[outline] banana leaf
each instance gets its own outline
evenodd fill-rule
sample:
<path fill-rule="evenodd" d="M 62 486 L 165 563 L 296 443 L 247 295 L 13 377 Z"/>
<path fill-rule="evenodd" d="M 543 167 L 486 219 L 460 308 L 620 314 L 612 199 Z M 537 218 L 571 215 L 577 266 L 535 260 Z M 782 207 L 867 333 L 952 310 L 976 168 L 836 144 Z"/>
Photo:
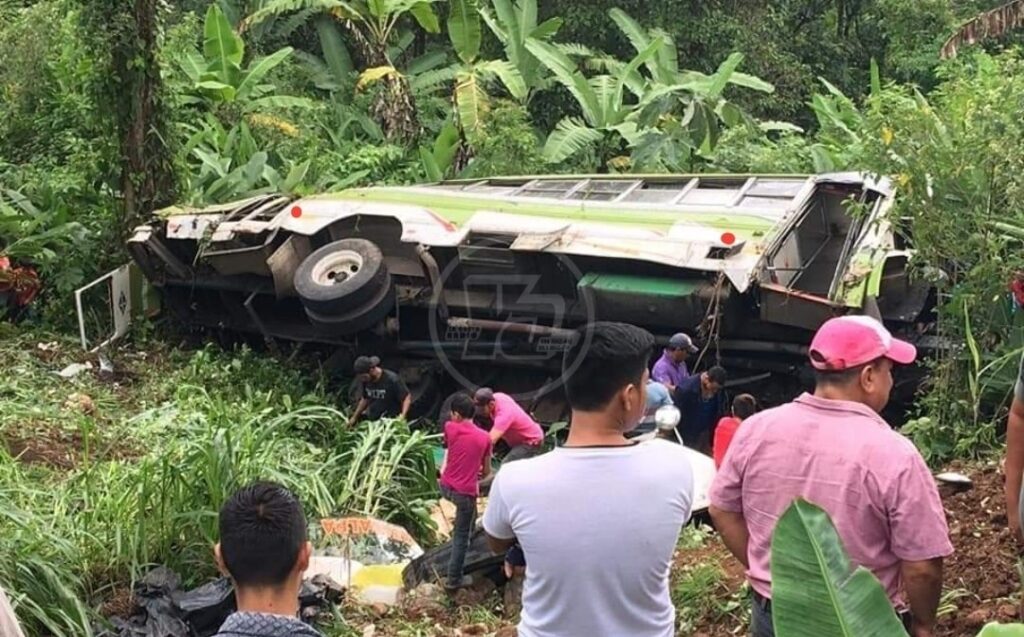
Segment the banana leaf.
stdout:
<path fill-rule="evenodd" d="M 996 623 L 990 623 L 985 625 L 977 637 L 1024 637 L 1024 624 L 1017 623 L 1013 624 L 1003 625 Z"/>
<path fill-rule="evenodd" d="M 905 637 L 906 633 L 879 581 L 868 569 L 853 566 L 827 513 L 819 507 L 802 499 L 796 499 L 779 520 L 772 538 L 771 549 L 772 611 L 775 634 L 787 637 L 819 637 L 825 635 L 840 637 Z"/>

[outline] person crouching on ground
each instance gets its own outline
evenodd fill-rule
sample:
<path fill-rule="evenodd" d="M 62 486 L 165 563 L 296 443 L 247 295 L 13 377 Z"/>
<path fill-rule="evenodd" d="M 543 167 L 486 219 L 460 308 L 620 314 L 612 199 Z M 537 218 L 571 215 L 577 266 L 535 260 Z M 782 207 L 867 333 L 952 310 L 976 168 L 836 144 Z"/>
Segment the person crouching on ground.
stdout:
<path fill-rule="evenodd" d="M 217 567 L 234 583 L 237 611 L 227 618 L 215 637 L 321 637 L 320 633 L 298 619 L 300 589 L 303 573 L 308 567 L 312 549 L 307 539 L 306 519 L 296 496 L 279 484 L 259 481 L 236 492 L 221 508 L 219 518 L 219 541 L 214 548 Z"/>
<path fill-rule="evenodd" d="M 362 356 L 356 359 L 353 369 L 356 378 L 360 383 L 360 399 L 347 424 L 351 427 L 363 417 L 367 420 L 374 421 L 383 418 L 406 418 L 411 405 L 411 395 L 406 385 L 396 373 L 382 368 L 378 357 Z"/>
<path fill-rule="evenodd" d="M 693 496 L 693 474 L 686 451 L 677 445 L 643 443 L 627 440 L 624 434 L 637 426 L 645 407 L 646 365 L 655 342 L 648 332 L 627 324 L 600 322 L 582 328 L 564 358 L 565 390 L 573 413 L 566 443 L 543 455 L 509 464 L 496 473 L 483 522 L 491 549 L 499 554 L 521 547 L 526 569 L 519 635 L 584 635 L 624 637 L 673 637 L 675 612 L 669 593 L 669 570 L 680 530 L 689 518 Z"/>
<path fill-rule="evenodd" d="M 463 575 L 463 567 L 475 520 L 479 493 L 479 478 L 488 476 L 490 472 L 491 454 L 491 441 L 487 432 L 476 426 L 473 420 L 475 409 L 474 401 L 466 394 L 457 394 L 452 401 L 450 419 L 444 426 L 444 438 L 446 449 L 441 468 L 440 487 L 442 496 L 456 506 L 456 512 L 446 584 L 448 591 L 471 585 L 471 577 Z"/>
<path fill-rule="evenodd" d="M 715 428 L 713 444 L 713 457 L 716 469 L 720 467 L 727 450 L 738 428 L 743 421 L 756 413 L 758 406 L 755 398 L 749 394 L 740 394 L 733 399 L 731 415 L 721 419 Z"/>
<path fill-rule="evenodd" d="M 544 432 L 538 423 L 509 395 L 501 392 L 494 392 L 491 388 L 483 387 L 475 392 L 474 398 L 478 414 L 493 422 L 489 434 L 493 446 L 503 439 L 510 449 L 502 460 L 502 466 L 510 462 L 538 455 L 541 451 L 544 437 Z"/>
<path fill-rule="evenodd" d="M 779 518 L 796 498 L 804 498 L 827 511 L 852 562 L 869 570 L 879 579 L 912 637 L 931 637 L 942 587 L 943 558 L 953 553 L 943 507 L 932 475 L 912 441 L 892 429 L 878 414 L 888 402 L 893 385 L 892 365 L 913 363 L 917 352 L 911 344 L 895 339 L 880 323 L 866 316 L 849 316 L 828 320 L 813 338 L 809 352 L 816 377 L 815 393 L 801 395 L 794 402 L 753 415 L 738 430 L 710 489 L 711 517 L 729 551 L 746 567 L 753 594 L 752 633 L 755 637 L 773 636 L 770 559 L 772 533 Z"/>

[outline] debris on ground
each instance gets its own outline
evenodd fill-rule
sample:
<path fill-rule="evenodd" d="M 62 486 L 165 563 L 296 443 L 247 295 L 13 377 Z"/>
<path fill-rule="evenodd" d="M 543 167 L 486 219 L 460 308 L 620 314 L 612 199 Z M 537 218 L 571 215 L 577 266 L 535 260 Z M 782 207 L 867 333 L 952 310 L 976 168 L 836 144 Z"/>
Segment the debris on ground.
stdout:
<path fill-rule="evenodd" d="M 405 528 L 376 519 L 363 517 L 336 518 L 320 520 L 325 547 L 319 550 L 314 564 L 318 572 L 336 573 L 345 578 L 344 583 L 351 588 L 355 598 L 367 604 L 382 604 L 388 606 L 395 604 L 403 584 L 403 572 L 410 561 L 422 556 L 423 551 Z M 324 558 L 337 558 L 332 561 Z"/>
<path fill-rule="evenodd" d="M 74 363 L 70 364 L 57 373 L 61 377 L 65 379 L 71 379 L 83 372 L 88 371 L 93 369 L 93 365 L 90 361 L 85 363 Z"/>
<path fill-rule="evenodd" d="M 92 398 L 86 394 L 77 392 L 70 395 L 64 403 L 64 408 L 68 410 L 77 411 L 87 415 L 95 415 L 96 411 L 96 406 Z"/>
<path fill-rule="evenodd" d="M 178 575 L 162 565 L 150 571 L 134 587 L 132 598 L 134 602 L 133 613 L 127 617 L 110 618 L 111 630 L 97 630 L 98 637 L 208 637 L 216 633 L 225 620 L 235 609 L 234 589 L 229 579 L 221 577 L 187 592 L 179 590 L 181 582 Z M 311 624 L 330 607 L 341 602 L 344 589 L 337 583 L 324 576 L 303 580 L 299 596 L 301 620 Z"/>

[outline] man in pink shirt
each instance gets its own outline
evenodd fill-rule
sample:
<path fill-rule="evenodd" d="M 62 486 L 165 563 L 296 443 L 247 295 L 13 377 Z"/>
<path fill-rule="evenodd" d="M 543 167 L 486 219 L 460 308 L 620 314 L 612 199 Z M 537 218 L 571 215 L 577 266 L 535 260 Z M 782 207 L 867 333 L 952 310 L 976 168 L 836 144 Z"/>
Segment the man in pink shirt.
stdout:
<path fill-rule="evenodd" d="M 815 394 L 804 394 L 791 403 L 756 414 L 742 424 L 725 455 L 710 492 L 712 518 L 729 550 L 747 567 L 747 576 L 753 590 L 752 634 L 756 637 L 772 637 L 770 547 L 774 525 L 795 498 L 802 497 L 822 507 L 830 516 L 853 562 L 871 570 L 879 578 L 912 637 L 931 637 L 941 592 L 943 558 L 953 553 L 944 512 L 933 477 L 912 442 L 896 432 L 878 415 L 889 399 L 893 383 L 891 371 L 894 364 L 911 364 L 917 355 L 913 345 L 893 338 L 879 322 L 865 316 L 850 316 L 829 320 L 815 334 L 809 353 L 816 375 Z"/>
<path fill-rule="evenodd" d="M 502 460 L 502 464 L 539 455 L 544 436 L 543 430 L 512 397 L 505 393 L 495 392 L 490 388 L 482 387 L 475 392 L 474 398 L 477 409 L 477 414 L 492 422 L 490 430 L 490 438 L 493 445 L 502 439 L 510 449 Z"/>

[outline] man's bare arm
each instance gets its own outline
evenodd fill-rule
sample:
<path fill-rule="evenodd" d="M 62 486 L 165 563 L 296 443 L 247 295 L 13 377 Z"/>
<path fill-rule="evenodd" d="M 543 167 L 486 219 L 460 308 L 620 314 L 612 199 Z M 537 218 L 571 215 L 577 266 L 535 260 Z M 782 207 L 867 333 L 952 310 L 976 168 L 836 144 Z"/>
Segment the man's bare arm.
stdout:
<path fill-rule="evenodd" d="M 747 551 L 749 540 L 749 535 L 744 517 L 741 513 L 730 512 L 718 508 L 712 505 L 709 510 L 715 527 L 728 549 L 745 568 L 749 568 Z"/>
<path fill-rule="evenodd" d="M 504 430 L 497 430 L 496 426 L 491 425 L 493 426 L 489 432 L 488 431 L 492 446 L 496 444 L 503 436 L 505 432 Z"/>
<path fill-rule="evenodd" d="M 901 574 L 903 583 L 907 593 L 913 620 L 911 635 L 915 637 L 926 637 L 931 635 L 934 628 L 942 587 L 943 557 L 919 561 L 903 561 L 901 565 Z"/>
<path fill-rule="evenodd" d="M 365 397 L 360 399 L 358 403 L 355 410 L 350 417 L 348 425 L 354 425 L 368 406 L 368 401 Z"/>
<path fill-rule="evenodd" d="M 1005 475 L 1005 489 L 1006 509 L 1009 528 L 1018 541 L 1024 540 L 1021 532 L 1019 516 L 1019 499 L 1024 469 L 1024 401 L 1015 397 L 1012 402 L 1008 419 L 1006 441 L 1006 451 L 1004 467 Z"/>
<path fill-rule="evenodd" d="M 489 548 L 495 555 L 504 555 L 515 543 L 515 538 L 509 539 L 496 538 L 487 533 L 486 535 Z"/>
<path fill-rule="evenodd" d="M 487 478 L 491 474 L 492 470 L 491 464 L 492 460 L 492 453 L 489 449 L 485 454 L 482 461 L 481 470 L 481 478 Z"/>
<path fill-rule="evenodd" d="M 400 416 L 402 419 L 406 419 L 411 405 L 411 394 L 407 393 L 404 399 L 401 407 Z"/>

